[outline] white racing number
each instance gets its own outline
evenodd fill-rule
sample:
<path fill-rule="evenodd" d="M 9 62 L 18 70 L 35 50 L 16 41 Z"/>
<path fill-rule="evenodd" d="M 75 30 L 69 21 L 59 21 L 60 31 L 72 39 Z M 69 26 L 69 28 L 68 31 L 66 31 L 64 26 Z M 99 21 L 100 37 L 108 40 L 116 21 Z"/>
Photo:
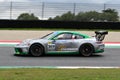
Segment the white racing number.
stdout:
<path fill-rule="evenodd" d="M 48 42 L 48 50 L 51 51 L 55 50 L 55 44 L 53 44 L 50 42 Z"/>

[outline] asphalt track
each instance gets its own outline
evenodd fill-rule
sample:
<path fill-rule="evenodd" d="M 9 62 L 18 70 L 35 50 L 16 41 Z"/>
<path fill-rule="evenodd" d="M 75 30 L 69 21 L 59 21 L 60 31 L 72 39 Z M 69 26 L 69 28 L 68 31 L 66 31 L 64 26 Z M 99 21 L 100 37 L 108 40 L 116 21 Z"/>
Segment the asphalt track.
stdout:
<path fill-rule="evenodd" d="M 3 66 L 13 66 L 11 67 L 18 66 L 91 66 L 96 67 L 94 66 L 105 67 L 120 67 L 120 48 L 106 48 L 104 53 L 98 54 L 94 56 L 88 57 L 84 57 L 76 55 L 64 55 L 60 56 L 54 55 L 47 55 L 42 57 L 38 57 L 24 56 L 16 56 L 12 55 L 14 54 L 14 48 L 12 47 L 0 47 L 0 67 Z"/>

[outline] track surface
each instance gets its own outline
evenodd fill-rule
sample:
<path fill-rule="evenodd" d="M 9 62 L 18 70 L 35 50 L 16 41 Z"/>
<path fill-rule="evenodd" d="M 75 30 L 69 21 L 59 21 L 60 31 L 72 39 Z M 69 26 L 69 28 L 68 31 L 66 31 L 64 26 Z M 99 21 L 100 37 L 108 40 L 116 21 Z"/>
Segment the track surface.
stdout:
<path fill-rule="evenodd" d="M 24 56 L 16 56 L 12 55 L 14 54 L 14 48 L 12 47 L 0 47 L 0 66 L 97 66 L 106 67 L 110 66 L 115 67 L 119 67 L 120 65 L 120 51 L 119 47 L 118 49 L 113 48 L 115 49 L 110 48 L 112 49 L 108 48 L 110 49 L 105 49 L 105 52 L 91 57 L 83 57 L 76 55 L 73 56 L 73 55 L 56 56 L 54 55 L 47 55 L 42 57 L 38 57 Z"/>

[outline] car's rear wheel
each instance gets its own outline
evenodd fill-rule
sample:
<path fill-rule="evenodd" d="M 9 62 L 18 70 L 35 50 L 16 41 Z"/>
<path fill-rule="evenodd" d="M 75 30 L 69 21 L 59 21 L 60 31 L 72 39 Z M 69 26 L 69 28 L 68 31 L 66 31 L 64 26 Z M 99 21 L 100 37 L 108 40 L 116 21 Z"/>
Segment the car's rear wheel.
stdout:
<path fill-rule="evenodd" d="M 42 56 L 44 52 L 44 50 L 43 46 L 37 43 L 32 45 L 31 46 L 29 50 L 31 55 L 37 57 Z"/>
<path fill-rule="evenodd" d="M 80 47 L 79 52 L 80 54 L 85 57 L 88 57 L 92 55 L 94 50 L 93 46 L 90 44 L 84 44 Z"/>

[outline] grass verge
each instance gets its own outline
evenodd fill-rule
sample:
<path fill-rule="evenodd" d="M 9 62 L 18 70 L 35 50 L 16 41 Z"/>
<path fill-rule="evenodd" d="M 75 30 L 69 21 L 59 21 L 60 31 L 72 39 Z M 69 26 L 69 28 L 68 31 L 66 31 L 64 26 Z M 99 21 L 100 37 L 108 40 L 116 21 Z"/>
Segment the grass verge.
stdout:
<path fill-rule="evenodd" d="M 41 30 L 39 31 L 44 30 L 65 30 L 78 31 L 92 31 L 101 30 L 105 30 L 103 29 L 70 29 L 58 28 L 0 28 L 0 30 Z M 116 29 L 117 30 L 107 29 L 109 31 L 114 31 L 112 32 L 116 31 L 114 32 L 120 32 L 120 30 Z"/>
<path fill-rule="evenodd" d="M 27 68 L 29 69 L 23 68 L 25 69 L 0 69 L 0 80 L 120 80 L 120 69 L 31 69 Z"/>

